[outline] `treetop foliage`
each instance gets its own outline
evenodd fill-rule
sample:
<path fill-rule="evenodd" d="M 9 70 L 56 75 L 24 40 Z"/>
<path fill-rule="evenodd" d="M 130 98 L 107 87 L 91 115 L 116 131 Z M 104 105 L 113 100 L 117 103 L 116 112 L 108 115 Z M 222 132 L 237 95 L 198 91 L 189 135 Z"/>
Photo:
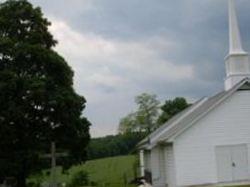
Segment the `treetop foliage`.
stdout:
<path fill-rule="evenodd" d="M 149 133 L 156 128 L 157 124 L 157 120 L 159 116 L 159 107 L 160 102 L 157 99 L 156 95 L 152 95 L 145 93 L 143 93 L 135 98 L 135 101 L 137 105 L 137 111 L 129 114 L 120 120 L 119 129 L 117 130 L 121 133 L 136 132 L 144 132 Z"/>
<path fill-rule="evenodd" d="M 181 97 L 176 97 L 175 99 L 171 100 L 166 100 L 164 104 L 164 105 L 161 106 L 162 113 L 159 118 L 158 121 L 159 124 L 163 124 L 169 120 L 170 118 L 187 108 L 191 104 L 188 104 L 185 98 Z"/>
<path fill-rule="evenodd" d="M 130 113 L 126 116 L 121 119 L 120 122 L 118 131 L 123 134 L 133 132 L 144 132 L 147 134 L 151 133 L 154 130 L 160 126 L 165 123 L 172 117 L 183 110 L 189 106 L 185 98 L 179 97 L 174 98 L 176 99 L 170 100 L 166 100 L 164 104 L 165 105 L 160 106 L 160 102 L 157 99 L 156 95 L 152 95 L 145 93 L 143 93 L 135 98 L 135 101 L 137 105 L 137 110 L 134 112 Z"/>
<path fill-rule="evenodd" d="M 0 34 L 5 38 L 6 42 L 10 42 L 16 45 L 26 43 L 33 45 L 38 45 L 48 49 L 52 47 L 57 43 L 54 39 L 52 35 L 48 30 L 48 26 L 52 24 L 45 18 L 44 18 L 41 10 L 39 7 L 33 8 L 32 4 L 28 3 L 26 0 L 9 0 L 0 4 L 0 15 L 1 13 L 0 23 L 1 27 Z"/>

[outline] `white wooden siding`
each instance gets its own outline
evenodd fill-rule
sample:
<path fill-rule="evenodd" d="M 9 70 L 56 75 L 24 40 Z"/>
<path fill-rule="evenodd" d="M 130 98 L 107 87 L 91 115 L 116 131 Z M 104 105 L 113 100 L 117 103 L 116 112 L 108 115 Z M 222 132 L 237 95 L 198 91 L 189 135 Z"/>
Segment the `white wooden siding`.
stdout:
<path fill-rule="evenodd" d="M 246 144 L 248 148 L 248 160 L 250 160 L 249 156 L 250 140 L 250 91 L 237 91 L 223 103 L 194 125 L 188 129 L 174 140 L 174 150 L 176 169 L 176 178 L 177 186 L 182 186 L 198 184 L 214 183 L 218 182 L 215 148 L 216 146 L 227 145 Z M 248 165 L 248 171 L 250 171 L 249 164 Z M 248 176 L 250 180 L 249 173 Z"/>
<path fill-rule="evenodd" d="M 165 164 L 166 166 L 165 157 L 165 148 L 163 146 L 159 146 L 159 163 L 160 169 L 159 167 L 160 171 L 160 178 L 158 182 L 158 185 L 162 187 L 165 187 L 166 183 L 166 174 L 165 170 L 166 170 Z"/>
<path fill-rule="evenodd" d="M 166 167 L 165 171 L 166 175 L 165 181 L 168 187 L 175 187 L 176 185 L 175 167 L 174 161 L 173 146 L 166 146 L 165 149 L 165 164 L 166 162 L 165 167 Z"/>
<path fill-rule="evenodd" d="M 158 181 L 160 177 L 159 162 L 159 151 L 158 147 L 154 147 L 151 151 L 151 162 L 152 176 L 152 180 L 153 184 L 157 183 L 157 181 Z"/>
<path fill-rule="evenodd" d="M 151 155 L 150 151 L 144 151 L 144 160 L 145 168 L 147 171 L 151 171 Z"/>
<path fill-rule="evenodd" d="M 151 151 L 151 160 L 152 178 L 153 186 L 156 187 L 165 187 L 165 180 L 166 176 L 165 171 L 165 150 L 164 148 L 160 146 L 155 146 Z"/>

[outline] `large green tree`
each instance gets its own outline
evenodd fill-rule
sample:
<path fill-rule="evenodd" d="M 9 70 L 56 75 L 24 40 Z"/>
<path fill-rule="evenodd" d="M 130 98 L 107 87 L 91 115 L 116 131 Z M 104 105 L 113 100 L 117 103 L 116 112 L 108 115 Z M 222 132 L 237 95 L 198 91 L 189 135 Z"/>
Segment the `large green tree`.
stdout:
<path fill-rule="evenodd" d="M 139 95 L 135 98 L 135 102 L 137 105 L 137 109 L 136 111 L 129 114 L 120 120 L 119 129 L 117 130 L 121 133 L 136 132 L 140 132 L 148 134 L 158 127 L 157 120 L 159 116 L 159 106 L 160 102 L 157 99 L 156 95 L 144 93 L 140 95 Z"/>
<path fill-rule="evenodd" d="M 162 112 L 158 120 L 158 124 L 161 125 L 168 121 L 171 118 L 175 115 L 187 108 L 191 104 L 188 104 L 185 98 L 181 97 L 176 97 L 175 99 L 171 100 L 166 100 L 164 104 L 161 107 Z"/>
<path fill-rule="evenodd" d="M 57 42 L 48 30 L 50 23 L 43 15 L 40 8 L 34 8 L 30 3 L 25 0 L 8 0 L 0 5 L 0 135 L 1 139 L 0 144 L 0 177 L 15 176 L 18 182 L 17 187 L 24 187 L 26 178 L 31 172 L 41 168 L 39 155 L 50 150 L 50 142 L 55 141 L 59 150 L 66 150 L 69 154 L 62 164 L 67 165 L 74 163 L 78 163 L 84 160 L 86 155 L 85 148 L 89 140 L 89 127 L 90 123 L 82 116 L 82 112 L 85 107 L 85 101 L 84 97 L 78 95 L 73 88 L 73 72 L 63 58 L 58 54 L 53 49 Z"/>

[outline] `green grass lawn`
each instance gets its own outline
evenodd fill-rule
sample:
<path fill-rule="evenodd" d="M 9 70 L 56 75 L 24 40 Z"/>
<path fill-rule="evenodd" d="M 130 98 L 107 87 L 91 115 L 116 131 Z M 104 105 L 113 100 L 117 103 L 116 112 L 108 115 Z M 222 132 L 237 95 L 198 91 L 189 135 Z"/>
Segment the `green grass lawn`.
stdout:
<path fill-rule="evenodd" d="M 83 170 L 88 172 L 90 181 L 92 181 L 96 182 L 98 187 L 131 187 L 127 185 L 125 185 L 125 180 L 129 181 L 133 179 L 135 177 L 135 173 L 137 169 L 138 163 L 137 157 L 133 155 L 128 155 L 130 156 L 123 156 L 113 157 L 95 160 L 87 161 L 85 164 L 81 165 L 74 166 L 69 169 L 68 174 L 62 174 L 61 170 L 62 169 L 58 168 L 57 177 L 59 182 L 64 182 L 68 183 L 73 175 L 78 172 L 78 171 Z M 31 180 L 49 181 L 49 176 L 33 176 Z"/>
<path fill-rule="evenodd" d="M 122 156 L 118 157 L 114 157 L 96 160 L 86 162 L 86 164 L 79 166 L 72 167 L 70 170 L 70 174 L 78 171 L 82 169 L 88 172 L 90 177 L 90 180 L 93 181 L 97 182 L 99 184 L 105 184 L 108 186 L 118 186 L 116 187 L 122 186 L 123 183 L 124 185 L 124 180 L 130 180 L 134 178 L 134 173 L 135 169 L 134 169 L 136 162 L 136 157 L 134 156 Z"/>

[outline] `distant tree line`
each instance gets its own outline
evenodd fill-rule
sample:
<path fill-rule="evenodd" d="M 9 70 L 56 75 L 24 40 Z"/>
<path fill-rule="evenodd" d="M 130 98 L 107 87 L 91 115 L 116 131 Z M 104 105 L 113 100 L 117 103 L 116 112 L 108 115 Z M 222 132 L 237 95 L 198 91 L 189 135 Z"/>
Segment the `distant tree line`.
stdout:
<path fill-rule="evenodd" d="M 123 155 L 127 155 L 133 153 L 135 153 L 135 147 L 138 142 L 144 138 L 146 134 L 138 132 L 133 132 L 135 133 L 128 133 L 115 135 L 105 136 L 107 137 L 95 138 L 91 139 L 87 149 L 88 154 L 88 158 L 89 160 L 101 158 L 116 156 Z"/>

